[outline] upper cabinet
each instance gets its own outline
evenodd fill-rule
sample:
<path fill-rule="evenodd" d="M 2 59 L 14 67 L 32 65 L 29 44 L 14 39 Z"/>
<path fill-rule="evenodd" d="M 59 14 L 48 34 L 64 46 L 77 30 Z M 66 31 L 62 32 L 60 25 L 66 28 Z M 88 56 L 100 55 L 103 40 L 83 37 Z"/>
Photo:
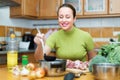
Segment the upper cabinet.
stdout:
<path fill-rule="evenodd" d="M 39 18 L 42 19 L 53 19 L 57 18 L 57 10 L 58 8 L 61 4 L 61 0 L 40 0 L 40 9 L 38 10 L 40 10 L 39 14 Z"/>
<path fill-rule="evenodd" d="M 19 6 L 10 7 L 10 17 L 27 17 L 25 18 L 34 17 L 38 17 L 39 15 L 39 0 L 14 0 L 14 1 L 19 3 L 21 5 Z"/>
<path fill-rule="evenodd" d="M 63 0 L 63 3 L 69 3 L 73 5 L 76 9 L 77 13 L 77 16 L 83 17 L 84 15 L 84 17 L 87 16 L 88 18 L 88 15 L 94 15 L 98 14 L 96 15 L 100 14 L 100 15 L 104 14 L 108 14 L 108 0 Z"/>
<path fill-rule="evenodd" d="M 84 0 L 84 15 L 92 15 L 95 14 L 93 15 L 98 14 L 108 14 L 108 0 Z"/>
<path fill-rule="evenodd" d="M 83 0 L 63 0 L 62 4 L 63 3 L 68 3 L 74 6 L 76 10 L 77 16 L 82 15 L 83 15 Z"/>
<path fill-rule="evenodd" d="M 57 12 L 58 8 L 61 4 L 66 3 L 72 4 L 75 8 L 77 13 L 77 18 L 81 18 L 96 17 L 107 17 L 116 16 L 120 16 L 120 4 L 119 6 L 120 0 L 13 0 L 16 2 L 20 4 L 20 6 L 18 6 L 10 7 L 10 17 L 13 18 L 20 17 L 24 18 L 41 19 L 57 19 Z"/>
<path fill-rule="evenodd" d="M 120 14 L 120 0 L 109 0 L 109 13 L 112 14 Z"/>

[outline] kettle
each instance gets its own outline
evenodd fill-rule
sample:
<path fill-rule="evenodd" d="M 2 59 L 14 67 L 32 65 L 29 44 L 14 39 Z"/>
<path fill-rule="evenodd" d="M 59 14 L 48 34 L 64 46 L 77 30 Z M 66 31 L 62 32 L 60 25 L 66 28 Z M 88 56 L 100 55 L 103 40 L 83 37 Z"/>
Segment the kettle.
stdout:
<path fill-rule="evenodd" d="M 35 36 L 30 33 L 30 32 L 26 32 L 22 37 L 22 41 L 25 42 L 30 42 L 29 49 L 35 49 L 34 37 Z"/>

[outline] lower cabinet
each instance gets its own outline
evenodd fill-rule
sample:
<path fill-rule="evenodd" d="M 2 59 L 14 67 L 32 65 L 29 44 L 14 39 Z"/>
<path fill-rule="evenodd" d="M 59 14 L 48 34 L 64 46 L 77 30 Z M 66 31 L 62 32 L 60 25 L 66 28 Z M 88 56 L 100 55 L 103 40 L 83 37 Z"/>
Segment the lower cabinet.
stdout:
<path fill-rule="evenodd" d="M 35 57 L 34 56 L 34 52 L 29 52 L 27 53 L 20 53 L 19 56 L 19 63 L 22 63 L 22 55 L 27 55 L 28 57 L 29 64 L 31 62 L 32 63 L 36 63 Z"/>

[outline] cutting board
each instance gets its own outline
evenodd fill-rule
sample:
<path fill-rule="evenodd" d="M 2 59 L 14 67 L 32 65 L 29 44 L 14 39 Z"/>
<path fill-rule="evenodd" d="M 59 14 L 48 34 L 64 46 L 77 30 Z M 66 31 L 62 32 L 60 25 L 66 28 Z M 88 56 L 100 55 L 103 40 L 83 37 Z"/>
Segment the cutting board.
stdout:
<path fill-rule="evenodd" d="M 66 71 L 74 73 L 85 73 L 89 72 L 89 69 L 88 68 L 84 70 L 77 69 L 73 68 L 66 68 Z"/>

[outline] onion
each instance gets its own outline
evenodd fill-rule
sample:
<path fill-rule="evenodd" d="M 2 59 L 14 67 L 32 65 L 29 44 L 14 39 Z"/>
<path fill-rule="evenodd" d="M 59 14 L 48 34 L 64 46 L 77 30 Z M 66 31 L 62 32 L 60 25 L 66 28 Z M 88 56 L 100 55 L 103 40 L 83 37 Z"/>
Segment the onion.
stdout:
<path fill-rule="evenodd" d="M 36 77 L 35 71 L 30 71 L 29 76 L 28 76 L 30 80 L 34 80 Z"/>
<path fill-rule="evenodd" d="M 22 76 L 27 76 L 29 74 L 29 70 L 24 67 L 23 67 L 21 72 L 20 72 Z"/>
<path fill-rule="evenodd" d="M 45 76 L 45 70 L 42 68 L 38 68 L 34 71 L 36 72 L 36 76 L 37 78 L 41 78 Z"/>
<path fill-rule="evenodd" d="M 35 65 L 32 63 L 28 63 L 26 66 L 26 68 L 30 70 L 34 70 L 35 69 Z"/>

